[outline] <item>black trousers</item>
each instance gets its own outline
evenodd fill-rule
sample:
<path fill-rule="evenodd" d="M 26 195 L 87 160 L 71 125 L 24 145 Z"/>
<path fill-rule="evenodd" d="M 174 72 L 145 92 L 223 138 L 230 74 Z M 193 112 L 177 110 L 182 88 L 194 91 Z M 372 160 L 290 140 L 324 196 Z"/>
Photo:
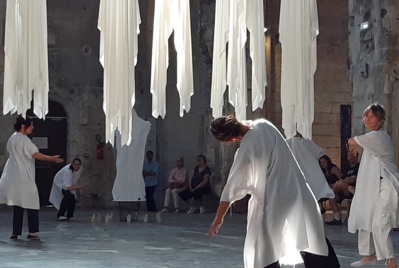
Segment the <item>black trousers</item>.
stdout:
<path fill-rule="evenodd" d="M 65 216 L 65 213 L 67 213 L 67 218 L 72 218 L 74 214 L 75 206 L 76 202 L 75 195 L 73 194 L 68 190 L 66 190 L 62 189 L 63 198 L 61 202 L 59 211 L 57 215 L 57 218 L 61 216 Z"/>
<path fill-rule="evenodd" d="M 301 252 L 301 255 L 304 262 L 304 266 L 307 268 L 321 268 L 319 267 L 328 268 L 339 268 L 340 266 L 338 259 L 332 246 L 327 238 L 326 237 L 326 241 L 328 248 L 328 256 L 326 256 L 316 255 L 311 253 L 305 252 Z M 280 265 L 278 261 L 276 262 L 271 264 L 265 267 L 266 268 L 280 268 Z"/>
<path fill-rule="evenodd" d="M 155 202 L 154 195 L 156 187 L 156 185 L 152 186 L 145 187 L 146 196 L 144 197 L 146 198 L 147 210 L 150 211 L 156 212 L 157 211 Z"/>
<path fill-rule="evenodd" d="M 22 233 L 23 222 L 24 208 L 18 206 L 14 206 L 13 209 L 13 235 L 21 235 Z M 28 227 L 29 233 L 32 233 L 39 232 L 39 210 L 29 209 L 25 209 L 27 210 L 28 222 Z"/>
<path fill-rule="evenodd" d="M 179 193 L 179 195 L 184 201 L 190 198 L 196 199 L 201 199 L 203 195 L 207 194 L 210 192 L 210 188 L 208 187 L 204 187 L 197 189 L 191 192 L 190 189 L 187 189 Z"/>

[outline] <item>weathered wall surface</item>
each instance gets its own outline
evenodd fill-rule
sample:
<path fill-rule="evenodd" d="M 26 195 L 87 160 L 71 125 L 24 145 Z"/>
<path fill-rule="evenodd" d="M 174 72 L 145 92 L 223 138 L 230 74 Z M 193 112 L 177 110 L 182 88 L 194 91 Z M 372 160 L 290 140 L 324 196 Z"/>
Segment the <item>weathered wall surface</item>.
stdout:
<path fill-rule="evenodd" d="M 393 139 L 395 146 L 396 156 L 398 156 L 399 129 L 398 120 L 398 109 L 399 99 L 398 95 L 399 85 L 398 78 L 399 80 L 399 45 L 398 41 L 399 29 L 399 2 L 390 0 L 384 1 L 373 0 L 375 1 L 351 0 L 349 2 L 350 29 L 349 42 L 349 50 L 351 69 L 351 78 L 353 82 L 354 118 L 354 125 L 353 130 L 354 134 L 361 134 L 366 132 L 362 120 L 363 111 L 370 103 L 377 102 L 384 105 L 386 109 L 387 115 L 386 129 Z M 369 23 L 370 27 L 366 29 L 361 29 L 361 23 Z"/>

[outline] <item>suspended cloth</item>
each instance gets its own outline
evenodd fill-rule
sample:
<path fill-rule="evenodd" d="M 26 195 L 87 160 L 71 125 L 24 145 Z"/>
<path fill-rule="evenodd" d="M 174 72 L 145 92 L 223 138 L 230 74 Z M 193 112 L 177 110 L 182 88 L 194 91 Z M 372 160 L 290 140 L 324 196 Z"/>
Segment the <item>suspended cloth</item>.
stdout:
<path fill-rule="evenodd" d="M 252 107 L 253 111 L 262 107 L 265 99 L 266 73 L 266 64 L 265 57 L 264 36 L 263 1 L 259 0 L 252 1 L 242 0 L 237 0 L 229 1 L 223 0 L 216 3 L 214 43 L 212 79 L 211 102 L 214 117 L 218 117 L 222 115 L 223 101 L 223 95 L 226 88 L 226 83 L 229 87 L 229 102 L 235 107 L 237 119 L 242 120 L 246 119 L 247 93 L 247 73 L 245 45 L 247 40 L 247 28 L 250 33 L 250 54 L 252 61 Z M 226 77 L 226 45 L 228 41 L 227 72 L 227 80 Z"/>
<path fill-rule="evenodd" d="M 174 30 L 174 42 L 177 54 L 177 82 L 176 86 L 180 97 L 180 116 L 184 116 L 184 111 L 188 112 L 190 109 L 190 97 L 194 94 L 192 60 L 191 35 L 190 12 L 189 0 L 157 0 L 155 3 L 152 55 L 151 80 L 150 90 L 153 96 L 152 103 L 152 115 L 156 118 L 159 116 L 164 117 L 166 113 L 166 94 L 167 70 L 169 63 L 169 59 L 168 55 L 169 51 L 168 40 Z"/>
<path fill-rule="evenodd" d="M 318 24 L 317 5 L 316 0 L 306 0 L 302 1 L 292 0 L 281 0 L 280 19 L 280 41 L 282 44 L 282 62 L 281 85 L 282 125 L 286 138 L 288 139 L 294 136 L 297 130 L 307 139 L 312 139 L 312 125 L 314 117 L 314 75 L 317 65 L 317 46 L 316 39 L 319 32 Z"/>
<path fill-rule="evenodd" d="M 121 145 L 129 144 L 131 139 L 131 112 L 135 102 L 135 76 L 134 69 L 137 62 L 137 55 L 138 49 L 137 36 L 139 33 L 140 17 L 138 0 L 101 0 L 99 12 L 98 28 L 101 32 L 100 39 L 100 61 L 104 69 L 104 78 L 103 107 L 106 117 L 106 142 L 113 144 L 114 132 L 117 127 L 120 132 L 121 136 Z"/>
<path fill-rule="evenodd" d="M 150 130 L 151 124 L 147 121 L 142 120 L 137 114 L 133 108 L 132 113 L 132 142 L 128 145 L 121 144 L 120 135 L 118 131 L 116 133 L 116 142 L 117 156 L 116 163 L 117 173 L 113 188 L 112 190 L 113 200 L 122 202 L 135 201 L 145 201 L 145 190 L 144 181 L 142 173 L 145 151 L 145 146 L 148 134 Z"/>
<path fill-rule="evenodd" d="M 34 98 L 33 112 L 39 118 L 44 118 L 48 111 L 48 93 L 49 89 L 48 66 L 47 35 L 47 21 L 46 0 L 40 0 L 32 1 L 30 0 L 8 0 L 6 8 L 5 39 L 4 93 L 3 96 L 3 114 L 12 113 L 22 114 L 25 118 L 27 110 L 31 108 L 32 94 L 32 89 Z"/>

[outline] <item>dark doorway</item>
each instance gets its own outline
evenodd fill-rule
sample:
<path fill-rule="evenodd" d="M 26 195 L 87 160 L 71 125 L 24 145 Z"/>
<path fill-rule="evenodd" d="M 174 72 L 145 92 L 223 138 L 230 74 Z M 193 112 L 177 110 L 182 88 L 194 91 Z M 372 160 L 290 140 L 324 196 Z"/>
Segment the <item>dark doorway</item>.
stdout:
<path fill-rule="evenodd" d="M 41 153 L 48 155 L 61 155 L 62 158 L 66 159 L 67 129 L 67 122 L 66 113 L 62 106 L 58 103 L 50 100 L 49 105 L 49 111 L 44 120 L 37 118 L 30 109 L 26 114 L 33 119 L 34 130 L 31 136 L 32 140 L 36 145 Z M 49 205 L 49 198 L 53 181 L 55 175 L 66 163 L 57 164 L 36 160 L 36 182 L 38 189 L 40 201 L 40 205 L 44 206 Z"/>
<path fill-rule="evenodd" d="M 342 105 L 340 106 L 341 126 L 341 169 L 343 172 L 349 169 L 349 165 L 347 158 L 348 154 L 348 149 L 347 142 L 350 137 L 351 139 L 351 128 L 352 110 L 351 105 Z"/>

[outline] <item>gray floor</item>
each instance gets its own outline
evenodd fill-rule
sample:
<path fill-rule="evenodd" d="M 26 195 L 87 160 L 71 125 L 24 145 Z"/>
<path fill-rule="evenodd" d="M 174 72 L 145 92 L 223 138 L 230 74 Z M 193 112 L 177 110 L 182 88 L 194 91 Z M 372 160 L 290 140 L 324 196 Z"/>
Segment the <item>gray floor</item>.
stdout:
<path fill-rule="evenodd" d="M 102 217 L 101 221 L 91 222 L 94 210 L 78 210 L 75 214 L 76 220 L 69 222 L 59 222 L 55 220 L 55 209 L 46 208 L 41 210 L 40 215 L 41 241 L 27 241 L 26 236 L 26 227 L 24 227 L 24 235 L 16 241 L 10 240 L 12 211 L 9 207 L 0 207 L 0 267 L 80 267 L 95 268 L 110 267 L 165 267 L 243 267 L 242 252 L 245 233 L 246 219 L 246 214 L 234 214 L 226 217 L 224 225 L 217 237 L 209 238 L 206 234 L 214 216 L 214 213 L 204 214 L 162 214 L 159 220 L 155 213 L 148 213 L 148 222 L 142 221 L 146 212 L 141 212 L 138 221 L 126 222 L 120 222 L 117 210 L 113 214 L 113 221 L 105 222 L 105 214 L 111 214 L 110 210 L 100 210 Z M 351 262 L 358 260 L 356 235 L 348 234 L 346 224 L 342 226 L 326 226 L 326 232 L 337 253 L 342 267 L 350 267 Z M 399 245 L 399 231 L 393 233 L 395 245 Z M 385 267 L 382 262 L 376 267 Z"/>

